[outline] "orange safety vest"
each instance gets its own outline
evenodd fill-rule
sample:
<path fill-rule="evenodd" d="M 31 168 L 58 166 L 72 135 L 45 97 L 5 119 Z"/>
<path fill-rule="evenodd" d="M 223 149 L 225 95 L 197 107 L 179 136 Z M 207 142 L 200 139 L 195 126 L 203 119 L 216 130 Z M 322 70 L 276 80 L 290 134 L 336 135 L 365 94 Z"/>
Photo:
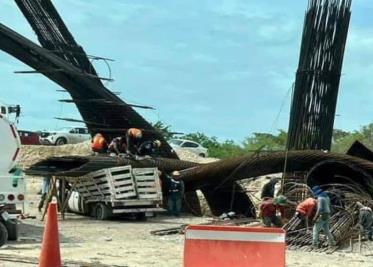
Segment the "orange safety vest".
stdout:
<path fill-rule="evenodd" d="M 142 136 L 142 131 L 140 129 L 134 128 L 129 128 L 127 132 L 128 136 L 132 137 L 137 138 Z"/>
<path fill-rule="evenodd" d="M 104 148 L 105 148 L 106 144 L 106 142 L 105 138 L 101 135 L 95 135 L 95 136 L 92 141 L 91 146 L 92 149 L 96 150 L 100 150 Z"/>

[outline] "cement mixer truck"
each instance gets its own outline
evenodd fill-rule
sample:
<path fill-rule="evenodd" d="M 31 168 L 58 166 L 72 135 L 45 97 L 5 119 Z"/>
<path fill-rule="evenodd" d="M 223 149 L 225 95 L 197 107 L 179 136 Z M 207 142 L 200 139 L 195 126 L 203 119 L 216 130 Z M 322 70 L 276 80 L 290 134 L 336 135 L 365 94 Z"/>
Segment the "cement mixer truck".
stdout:
<path fill-rule="evenodd" d="M 25 196 L 25 187 L 24 176 L 21 170 L 17 165 L 20 153 L 21 145 L 19 136 L 15 124 L 9 120 L 9 111 L 13 111 L 7 106 L 1 105 L 0 110 L 0 152 L 1 150 L 0 157 L 0 247 L 8 240 L 16 240 L 18 237 L 17 214 L 18 213 L 17 206 L 23 205 Z M 19 109 L 17 112 L 19 115 Z"/>

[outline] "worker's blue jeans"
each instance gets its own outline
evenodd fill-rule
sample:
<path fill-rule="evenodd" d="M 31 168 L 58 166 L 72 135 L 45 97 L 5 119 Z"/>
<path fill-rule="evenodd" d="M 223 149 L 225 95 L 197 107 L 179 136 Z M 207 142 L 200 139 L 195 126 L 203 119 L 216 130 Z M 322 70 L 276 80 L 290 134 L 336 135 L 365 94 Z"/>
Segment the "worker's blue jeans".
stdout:
<path fill-rule="evenodd" d="M 173 193 L 169 195 L 168 200 L 168 210 L 171 215 L 178 216 L 180 215 L 182 203 L 182 195 L 179 193 Z"/>
<path fill-rule="evenodd" d="M 330 246 L 334 246 L 335 245 L 335 241 L 330 231 L 330 215 L 328 214 L 321 214 L 319 218 L 313 227 L 313 244 L 314 246 L 318 246 L 319 244 L 319 234 L 321 230 L 322 230 L 327 237 L 328 238 L 328 242 Z"/>
<path fill-rule="evenodd" d="M 361 211 L 359 215 L 359 224 L 362 226 L 363 230 L 363 235 L 367 234 L 369 240 L 372 240 L 373 234 L 373 219 L 372 214 L 371 212 Z"/>

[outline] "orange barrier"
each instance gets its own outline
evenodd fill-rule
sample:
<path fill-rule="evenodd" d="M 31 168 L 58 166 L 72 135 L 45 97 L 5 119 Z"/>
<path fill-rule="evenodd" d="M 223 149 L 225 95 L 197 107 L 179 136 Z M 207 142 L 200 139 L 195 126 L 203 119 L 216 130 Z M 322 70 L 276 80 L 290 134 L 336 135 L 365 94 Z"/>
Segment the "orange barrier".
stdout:
<path fill-rule="evenodd" d="M 43 240 L 41 252 L 39 260 L 39 267 L 61 267 L 61 259 L 60 255 L 59 236 L 58 230 L 57 211 L 57 204 L 52 202 L 53 203 L 49 203 L 46 222 L 43 236 Z"/>
<path fill-rule="evenodd" d="M 258 267 L 281 267 L 285 266 L 285 232 L 280 228 L 255 228 L 231 226 L 207 226 L 187 226 L 185 233 L 184 260 L 184 267 L 226 267 L 239 267 L 243 266 Z"/>

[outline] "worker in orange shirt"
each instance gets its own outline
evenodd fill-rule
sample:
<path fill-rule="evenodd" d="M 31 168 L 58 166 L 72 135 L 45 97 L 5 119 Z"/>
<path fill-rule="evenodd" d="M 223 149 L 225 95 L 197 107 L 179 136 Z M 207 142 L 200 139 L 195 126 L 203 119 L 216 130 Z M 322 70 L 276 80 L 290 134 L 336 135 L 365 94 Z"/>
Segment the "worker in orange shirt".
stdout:
<path fill-rule="evenodd" d="M 141 143 L 142 136 L 142 132 L 140 129 L 136 128 L 131 128 L 127 130 L 126 135 L 126 151 L 128 155 L 136 155 L 137 153 L 137 151 Z"/>
<path fill-rule="evenodd" d="M 305 222 L 306 228 L 308 232 L 309 223 L 309 220 L 313 220 L 312 219 L 315 214 L 317 205 L 317 200 L 313 198 L 307 198 L 307 199 L 298 204 L 296 208 L 295 216 L 296 216 L 303 221 L 301 222 Z"/>
<path fill-rule="evenodd" d="M 98 154 L 102 154 L 107 152 L 108 145 L 106 140 L 101 133 L 97 133 L 94 137 L 91 142 L 91 148 L 93 152 Z"/>

